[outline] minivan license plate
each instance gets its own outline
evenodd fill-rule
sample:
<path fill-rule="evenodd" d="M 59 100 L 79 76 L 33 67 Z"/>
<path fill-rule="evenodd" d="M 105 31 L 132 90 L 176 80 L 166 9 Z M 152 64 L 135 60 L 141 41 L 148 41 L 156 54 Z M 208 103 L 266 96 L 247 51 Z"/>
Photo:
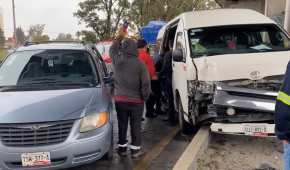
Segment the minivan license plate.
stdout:
<path fill-rule="evenodd" d="M 50 153 L 48 152 L 41 152 L 37 153 L 23 153 L 21 156 L 22 161 L 22 165 L 23 167 L 34 166 L 46 166 L 51 164 L 50 155 Z"/>
<path fill-rule="evenodd" d="M 268 132 L 267 133 L 267 129 L 265 125 L 244 125 L 244 131 L 245 135 L 258 136 L 267 136 Z"/>

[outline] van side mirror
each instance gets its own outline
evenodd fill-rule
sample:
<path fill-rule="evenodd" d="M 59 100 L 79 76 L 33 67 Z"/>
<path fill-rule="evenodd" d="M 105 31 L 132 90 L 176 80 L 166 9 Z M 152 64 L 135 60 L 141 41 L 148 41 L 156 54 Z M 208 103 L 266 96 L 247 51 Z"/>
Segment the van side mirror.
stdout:
<path fill-rule="evenodd" d="M 183 60 L 183 53 L 182 49 L 178 49 L 174 50 L 172 54 L 173 60 L 173 61 L 178 62 L 182 62 Z"/>

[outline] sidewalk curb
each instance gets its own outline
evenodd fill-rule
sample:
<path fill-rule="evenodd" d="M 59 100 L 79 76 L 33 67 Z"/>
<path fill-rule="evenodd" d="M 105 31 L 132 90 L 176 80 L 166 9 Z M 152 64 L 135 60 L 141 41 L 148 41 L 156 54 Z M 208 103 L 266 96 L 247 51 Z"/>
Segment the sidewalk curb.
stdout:
<path fill-rule="evenodd" d="M 197 170 L 196 163 L 198 156 L 204 152 L 207 148 L 210 140 L 210 128 L 208 127 L 202 127 L 195 136 L 188 146 L 179 159 L 175 165 L 173 169 L 174 170 Z"/>

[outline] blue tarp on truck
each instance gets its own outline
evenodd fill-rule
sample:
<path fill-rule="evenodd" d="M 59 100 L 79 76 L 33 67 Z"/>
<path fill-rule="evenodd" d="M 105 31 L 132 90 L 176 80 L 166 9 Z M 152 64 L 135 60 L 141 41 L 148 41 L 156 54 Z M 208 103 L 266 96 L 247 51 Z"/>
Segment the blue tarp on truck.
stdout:
<path fill-rule="evenodd" d="M 140 30 L 140 34 L 142 38 L 146 40 L 148 44 L 156 44 L 156 41 L 159 30 L 166 24 L 166 22 L 160 21 L 150 21 L 148 25 L 141 28 Z"/>

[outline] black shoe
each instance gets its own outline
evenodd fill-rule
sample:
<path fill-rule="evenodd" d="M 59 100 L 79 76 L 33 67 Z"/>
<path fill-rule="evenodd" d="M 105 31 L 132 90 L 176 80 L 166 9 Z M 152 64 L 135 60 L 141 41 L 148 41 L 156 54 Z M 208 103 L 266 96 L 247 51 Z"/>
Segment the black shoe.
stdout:
<path fill-rule="evenodd" d="M 136 159 L 144 155 L 146 153 L 144 152 L 140 149 L 131 149 L 131 155 L 133 159 Z"/>
<path fill-rule="evenodd" d="M 120 156 L 126 156 L 127 154 L 127 147 L 118 147 L 118 151 L 117 151 Z"/>

